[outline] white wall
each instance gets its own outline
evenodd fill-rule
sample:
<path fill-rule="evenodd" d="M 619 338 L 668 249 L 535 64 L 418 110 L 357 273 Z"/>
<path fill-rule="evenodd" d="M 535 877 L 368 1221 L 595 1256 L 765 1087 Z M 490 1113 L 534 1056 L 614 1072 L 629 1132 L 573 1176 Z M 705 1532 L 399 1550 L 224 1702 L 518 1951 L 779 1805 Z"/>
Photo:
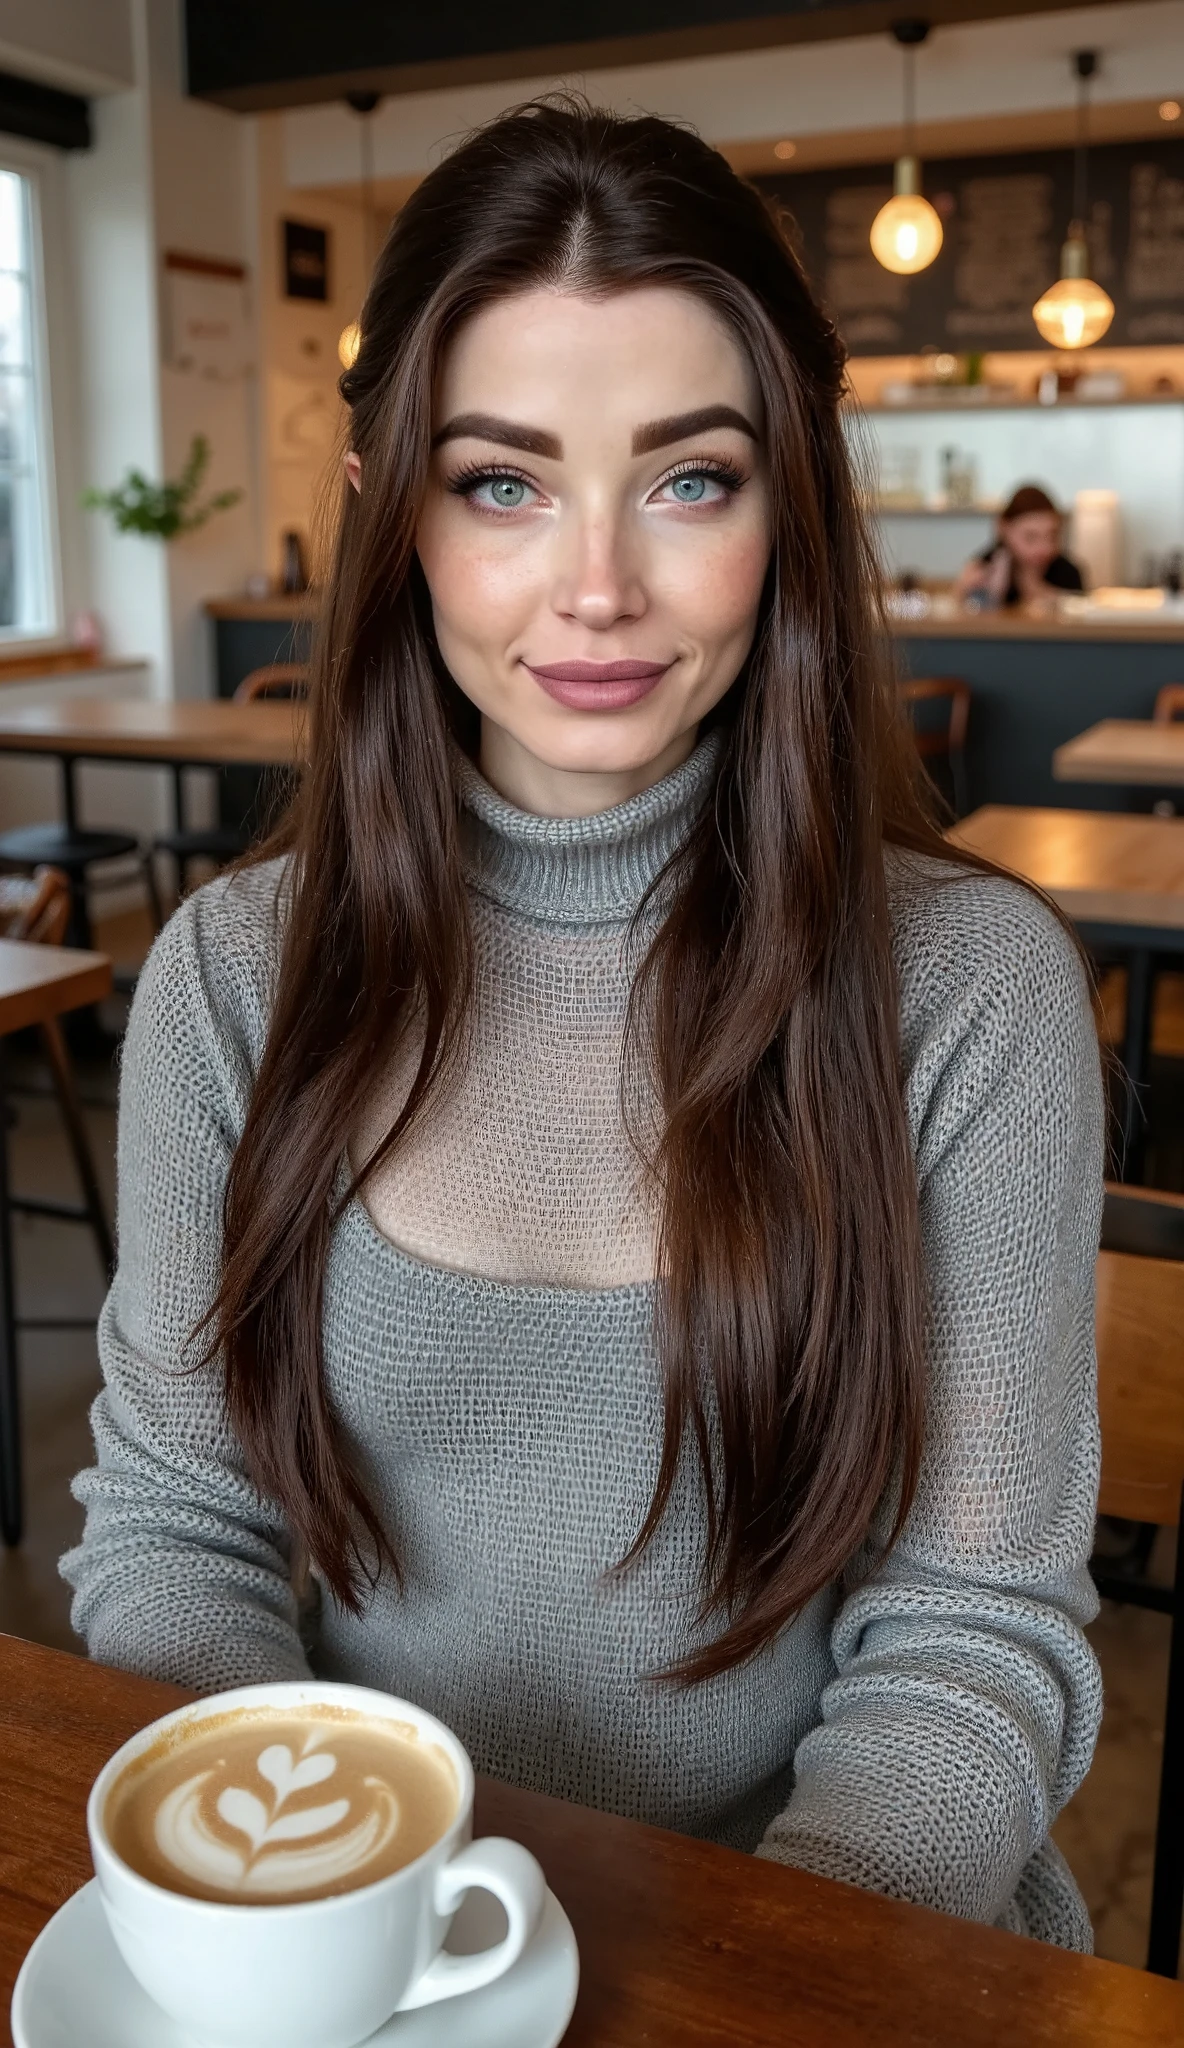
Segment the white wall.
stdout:
<path fill-rule="evenodd" d="M 237 488 L 244 494 L 238 506 L 216 515 L 205 527 L 156 551 L 164 558 L 172 647 L 168 694 L 182 699 L 213 694 L 212 631 L 202 606 L 207 597 L 240 591 L 247 575 L 259 566 L 258 445 L 258 388 L 256 375 L 226 382 L 173 368 L 164 360 L 163 257 L 168 249 L 243 263 L 248 270 L 253 304 L 257 293 L 254 121 L 183 95 L 180 0 L 137 0 L 142 7 L 151 200 L 154 277 L 159 309 L 153 383 L 158 392 L 163 473 L 172 475 L 182 467 L 195 434 L 205 434 L 212 452 L 203 491 Z"/>
<path fill-rule="evenodd" d="M 257 123 L 258 237 L 256 258 L 260 316 L 261 410 L 261 510 L 263 566 L 275 577 L 281 566 L 282 534 L 293 528 L 309 539 L 317 505 L 334 482 L 333 461 L 343 409 L 336 389 L 341 367 L 336 347 L 343 327 L 357 318 L 366 287 L 365 224 L 359 207 L 327 196 L 292 193 L 285 178 L 283 115 L 261 116 Z M 284 215 L 328 229 L 330 237 L 330 298 L 325 304 L 283 296 L 281 235 Z M 350 136 L 357 164 L 357 132 Z"/>
<path fill-rule="evenodd" d="M 0 15 L 0 66 L 50 85 L 83 93 L 111 91 L 134 84 L 135 75 L 130 0 L 5 0 Z"/>
<path fill-rule="evenodd" d="M 936 28 L 917 62 L 917 116 L 938 115 L 945 120 L 1069 107 L 1075 102 L 1068 55 L 1080 47 L 1098 48 L 1102 64 L 1092 92 L 1099 103 L 1155 98 L 1184 85 L 1184 0 L 1143 0 L 1143 4 L 1110 5 Z M 597 101 L 625 112 L 650 111 L 695 125 L 707 139 L 720 143 L 878 127 L 900 119 L 902 68 L 885 34 L 642 66 L 591 71 L 571 79 Z M 496 83 L 389 97 L 374 115 L 376 175 L 400 177 L 423 174 L 466 130 L 559 81 L 553 76 L 534 76 Z M 327 104 L 289 111 L 284 117 L 287 179 L 295 186 L 358 182 L 356 123 L 342 104 Z"/>
<path fill-rule="evenodd" d="M 171 249 L 255 265 L 254 122 L 184 97 L 181 89 L 180 0 L 131 0 L 136 86 L 94 101 L 95 147 L 66 159 L 75 297 L 78 470 L 80 483 L 110 489 L 133 464 L 154 478 L 176 473 L 196 432 L 207 435 L 212 453 L 207 489 L 240 488 L 243 502 L 196 533 L 168 543 L 117 533 L 106 516 L 62 504 L 63 530 L 73 519 L 80 529 L 87 598 L 99 614 L 112 653 L 144 657 L 151 663 L 153 695 L 204 696 L 213 691 L 212 635 L 202 607 L 206 597 L 240 589 L 259 561 L 256 388 L 254 378 L 227 383 L 173 369 L 165 361 L 163 257 Z"/>

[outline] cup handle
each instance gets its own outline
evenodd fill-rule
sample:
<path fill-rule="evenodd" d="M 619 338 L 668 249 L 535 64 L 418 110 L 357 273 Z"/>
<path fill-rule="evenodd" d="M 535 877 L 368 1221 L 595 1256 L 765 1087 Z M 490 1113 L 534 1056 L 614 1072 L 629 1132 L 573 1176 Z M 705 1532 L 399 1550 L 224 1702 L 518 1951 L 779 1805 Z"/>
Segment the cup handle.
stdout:
<path fill-rule="evenodd" d="M 488 1837 L 472 1842 L 439 1870 L 436 1881 L 435 1907 L 442 1917 L 451 1917 L 469 1889 L 486 1889 L 500 1901 L 507 1915 L 508 1931 L 500 1943 L 470 1956 L 453 1956 L 442 1950 L 406 1994 L 397 2010 L 410 2010 L 480 1988 L 502 1975 L 517 1961 L 540 1924 L 546 1896 L 546 1882 L 540 1865 L 524 1847 L 506 1838 Z"/>

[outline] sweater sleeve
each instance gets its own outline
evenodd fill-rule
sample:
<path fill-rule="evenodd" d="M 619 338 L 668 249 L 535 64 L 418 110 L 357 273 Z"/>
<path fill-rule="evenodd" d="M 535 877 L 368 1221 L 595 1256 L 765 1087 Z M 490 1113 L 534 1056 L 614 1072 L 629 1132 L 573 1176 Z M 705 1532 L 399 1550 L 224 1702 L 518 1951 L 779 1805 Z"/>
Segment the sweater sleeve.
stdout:
<path fill-rule="evenodd" d="M 182 906 L 155 946 L 139 982 L 124 1049 L 118 1141 L 118 1269 L 98 1326 L 104 1386 L 91 1411 L 97 1464 L 77 1477 L 73 1490 L 87 1512 L 82 1542 L 62 1559 L 61 1571 L 74 1588 L 73 1622 L 96 1660 L 205 1691 L 306 1674 L 291 1583 L 289 1539 L 277 1510 L 258 1496 L 224 1416 L 220 1365 L 194 1365 L 193 1331 L 213 1297 L 219 1273 L 223 1190 L 249 1091 L 251 1061 L 244 1028 L 219 1015 L 236 966 L 216 934 L 198 935 L 231 885 L 220 881 Z M 219 975 L 220 1006 L 212 998 L 209 974 Z"/>
<path fill-rule="evenodd" d="M 1089 1948 L 1089 1924 L 1047 1831 L 1089 1766 L 1102 1707 L 1097 1666 L 1081 1628 L 1098 1610 L 1086 1564 L 1092 1544 L 1099 1461 L 1093 1328 L 1094 1273 L 1102 1192 L 1103 1115 L 1097 1042 L 1083 972 L 1072 944 L 1044 906 L 1008 882 L 949 883 L 938 895 L 972 892 L 983 912 L 970 963 L 956 957 L 967 920 L 954 918 L 949 944 L 919 947 L 948 991 L 919 1001 L 924 1020 L 905 1049 L 929 1300 L 929 1391 L 922 1476 L 900 1541 L 852 1576 L 832 1629 L 835 1676 L 822 1695 L 822 1719 L 798 1746 L 791 1801 L 769 1828 L 758 1853 L 904 1899 Z"/>

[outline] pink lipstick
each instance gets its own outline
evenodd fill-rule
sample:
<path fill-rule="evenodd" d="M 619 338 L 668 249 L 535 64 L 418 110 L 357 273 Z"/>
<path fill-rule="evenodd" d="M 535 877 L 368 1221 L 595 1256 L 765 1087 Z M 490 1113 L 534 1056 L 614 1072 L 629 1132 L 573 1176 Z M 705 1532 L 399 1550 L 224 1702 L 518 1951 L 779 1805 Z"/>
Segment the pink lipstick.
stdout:
<path fill-rule="evenodd" d="M 570 709 L 614 711 L 626 708 L 650 693 L 673 664 L 638 660 L 596 661 L 570 660 L 551 664 L 524 664 L 548 695 Z"/>

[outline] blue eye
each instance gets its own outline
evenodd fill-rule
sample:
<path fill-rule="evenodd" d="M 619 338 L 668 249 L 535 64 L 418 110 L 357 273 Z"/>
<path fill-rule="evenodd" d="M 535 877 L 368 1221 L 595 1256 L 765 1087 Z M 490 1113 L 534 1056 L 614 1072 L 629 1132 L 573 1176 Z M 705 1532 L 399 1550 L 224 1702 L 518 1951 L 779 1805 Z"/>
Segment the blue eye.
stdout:
<path fill-rule="evenodd" d="M 475 467 L 461 472 L 448 484 L 448 489 L 483 510 L 512 512 L 523 508 L 530 495 L 535 495 L 534 488 L 528 481 L 509 472 Z"/>
<path fill-rule="evenodd" d="M 527 487 L 522 480 L 508 475 L 488 479 L 487 487 L 491 502 L 501 509 L 517 509 L 524 501 Z"/>
<path fill-rule="evenodd" d="M 727 462 L 716 460 L 705 460 L 698 464 L 691 464 L 667 478 L 656 489 L 655 502 L 675 503 L 687 507 L 718 505 L 741 488 L 745 480 L 743 473 Z"/>

